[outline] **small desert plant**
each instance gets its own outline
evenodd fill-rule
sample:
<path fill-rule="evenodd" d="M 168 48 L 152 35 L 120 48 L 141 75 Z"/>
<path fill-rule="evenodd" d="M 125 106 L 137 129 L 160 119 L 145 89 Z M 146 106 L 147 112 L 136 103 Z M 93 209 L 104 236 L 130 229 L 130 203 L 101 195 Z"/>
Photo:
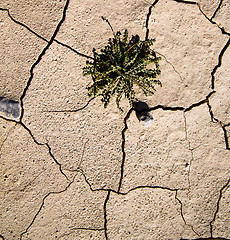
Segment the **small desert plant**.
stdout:
<path fill-rule="evenodd" d="M 105 108 L 110 101 L 111 97 L 116 96 L 117 107 L 121 109 L 119 105 L 120 101 L 123 95 L 128 99 L 131 107 L 133 107 L 133 103 L 137 100 L 135 96 L 134 85 L 136 85 L 142 90 L 145 95 L 152 95 L 155 91 L 155 84 L 161 85 L 161 82 L 156 78 L 160 73 L 159 65 L 158 63 L 160 59 L 150 48 L 156 40 L 153 39 L 142 41 L 138 35 L 133 36 L 129 41 L 128 38 L 128 32 L 126 29 L 122 37 L 120 32 L 115 33 L 113 38 L 109 40 L 108 45 L 101 50 L 101 53 L 97 53 L 95 49 L 93 49 L 94 61 L 87 61 L 86 65 L 83 69 L 83 75 L 92 75 L 93 83 L 88 89 L 89 97 L 93 97 L 102 96 L 102 100 Z M 150 63 L 154 63 L 154 68 L 152 69 L 146 68 Z"/>

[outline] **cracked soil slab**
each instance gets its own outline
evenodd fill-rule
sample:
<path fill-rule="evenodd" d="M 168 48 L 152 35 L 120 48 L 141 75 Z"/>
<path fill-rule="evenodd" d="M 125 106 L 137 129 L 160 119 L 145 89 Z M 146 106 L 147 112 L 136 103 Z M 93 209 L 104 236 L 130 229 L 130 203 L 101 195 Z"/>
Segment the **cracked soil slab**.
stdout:
<path fill-rule="evenodd" d="M 188 107 L 192 104 L 200 101 L 206 97 L 211 91 L 211 78 L 210 74 L 218 61 L 217 57 L 228 40 L 227 36 L 222 35 L 220 29 L 215 25 L 211 24 L 203 15 L 200 11 L 197 5 L 178 3 L 171 0 L 166 1 L 159 1 L 152 9 L 152 13 L 149 20 L 149 38 L 156 38 L 155 49 L 160 56 L 162 55 L 166 58 L 168 62 L 172 64 L 175 70 L 180 76 L 180 81 L 171 74 L 164 75 L 164 78 L 160 78 L 164 87 L 160 89 L 151 97 L 140 99 L 148 102 L 151 107 L 153 102 L 155 105 L 160 104 L 174 106 Z M 215 36 L 219 36 L 217 41 Z M 162 70 L 164 73 L 164 68 Z"/>
<path fill-rule="evenodd" d="M 104 203 L 107 193 L 99 191 L 93 192 L 85 181 L 84 176 L 80 172 L 76 172 L 73 181 L 65 191 L 57 194 L 51 194 L 45 199 L 44 204 L 39 212 L 37 218 L 29 230 L 24 234 L 22 239 L 68 239 L 68 236 L 74 237 L 74 233 L 78 235 L 77 238 L 81 236 L 85 239 L 91 235 L 96 237 L 98 235 L 93 232 L 97 231 L 99 236 L 103 233 L 104 227 Z"/>
<path fill-rule="evenodd" d="M 4 120 L 1 120 L 1 129 L 5 129 L 7 136 L 1 146 L 0 163 L 1 187 L 1 204 L 0 217 L 1 234 L 7 239 L 18 239 L 21 232 L 25 231 L 27 227 L 33 220 L 34 216 L 40 207 L 42 202 L 42 198 L 46 196 L 49 192 L 53 192 L 62 190 L 68 182 L 64 176 L 59 171 L 58 167 L 54 161 L 49 155 L 48 150 L 45 146 L 38 146 L 33 140 L 27 131 L 21 126 L 17 124 L 12 130 L 12 126 L 7 132 L 7 127 L 3 127 L 12 124 Z"/>
<path fill-rule="evenodd" d="M 230 239 L 229 224 L 230 213 L 229 208 L 230 155 L 229 148 L 230 125 L 229 112 L 229 44 L 229 0 L 207 0 L 191 1 L 157 0 L 153 2 L 146 0 L 108 1 L 49 0 L 6 0 L 0 2 L 0 113 L 0 238 L 10 240 L 60 239 L 65 240 L 86 239 L 114 240 L 127 239 L 176 239 Z M 101 16 L 107 18 L 115 32 L 128 29 L 129 36 L 138 34 L 143 41 L 147 37 L 156 39 L 153 48 L 161 59 L 160 63 L 162 87 L 158 87 L 154 96 L 145 96 L 137 91 L 138 99 L 146 103 L 154 120 L 149 126 L 143 126 L 139 121 L 134 110 L 129 108 L 128 101 L 122 99 L 123 112 L 118 111 L 114 99 L 105 110 L 100 98 L 89 99 L 87 89 L 92 83 L 92 78 L 83 76 L 82 69 L 88 60 L 92 59 L 93 47 L 99 52 L 113 35 L 112 31 L 108 23 L 102 20 Z"/>
<path fill-rule="evenodd" d="M 132 188 L 145 185 L 152 186 L 156 185 L 171 188 L 184 188 L 188 187 L 188 174 L 191 158 L 191 154 L 186 136 L 183 113 L 182 111 L 165 111 L 161 109 L 151 111 L 154 121 L 149 127 L 142 126 L 137 119 L 135 113 L 132 114 L 127 124 L 128 128 L 126 132 L 126 142 L 125 146 L 126 156 L 125 162 L 123 183 L 121 188 L 122 192 L 126 192 Z"/>
<path fill-rule="evenodd" d="M 89 180 L 95 188 L 101 188 L 103 187 L 116 189 L 120 174 L 120 167 L 122 155 L 121 148 L 121 131 L 123 127 L 123 121 L 122 116 L 119 111 L 111 105 L 105 110 L 99 98 L 91 101 L 87 107 L 77 112 L 53 112 L 51 111 L 81 109 L 88 101 L 87 91 L 86 87 L 89 80 L 82 76 L 82 67 L 84 66 L 85 60 L 81 58 L 68 49 L 67 53 L 64 48 L 58 44 L 54 43 L 35 70 L 34 78 L 24 102 L 24 106 L 25 110 L 24 119 L 25 124 L 29 127 L 37 141 L 44 142 L 48 141 L 53 153 L 65 170 L 77 170 L 80 166 L 86 174 Z M 41 81 L 41 79 L 48 79 L 48 81 Z M 45 97 L 46 101 L 42 101 Z M 45 72 L 44 67 L 47 69 Z"/>
<path fill-rule="evenodd" d="M 192 159 L 190 168 L 189 179 L 190 187 L 186 190 L 179 191 L 178 197 L 182 201 L 183 207 L 183 214 L 186 221 L 189 225 L 193 226 L 194 230 L 201 236 L 210 237 L 210 224 L 214 217 L 221 188 L 225 185 L 229 178 L 230 172 L 230 163 L 229 165 L 230 152 L 224 148 L 225 146 L 222 129 L 219 123 L 211 123 L 209 110 L 207 105 L 204 104 L 193 109 L 185 114 L 188 139 L 193 158 Z"/>
<path fill-rule="evenodd" d="M 180 239 L 180 236 L 184 229 L 184 223 L 180 214 L 180 204 L 175 198 L 175 192 L 161 189 L 141 188 L 132 191 L 125 195 L 119 195 L 111 193 L 110 199 L 107 204 L 107 213 L 108 239 L 158 239 L 159 235 L 163 239 L 168 239 L 171 235 L 170 239 Z"/>

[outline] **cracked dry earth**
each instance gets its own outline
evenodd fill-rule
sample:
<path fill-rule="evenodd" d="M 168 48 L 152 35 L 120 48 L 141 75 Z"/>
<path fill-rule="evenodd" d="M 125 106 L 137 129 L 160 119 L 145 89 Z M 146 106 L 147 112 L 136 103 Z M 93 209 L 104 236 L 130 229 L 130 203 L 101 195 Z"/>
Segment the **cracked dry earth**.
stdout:
<path fill-rule="evenodd" d="M 48 239 L 180 239 L 230 239 L 230 148 L 229 144 L 230 128 L 230 0 L 200 0 L 196 1 L 168 0 L 157 0 L 153 2 L 142 0 L 33 0 L 0 0 L 0 72 L 1 76 L 0 93 L 0 198 L 0 238 L 8 240 L 19 239 L 25 240 Z M 82 70 L 87 59 L 92 56 L 92 48 L 101 49 L 113 35 L 107 23 L 101 20 L 101 16 L 108 18 L 115 31 L 123 31 L 127 28 L 130 34 L 137 34 L 142 37 L 157 38 L 153 48 L 161 58 L 160 65 L 162 73 L 160 77 L 163 86 L 152 96 L 147 97 L 138 91 L 138 99 L 147 103 L 154 120 L 150 126 L 143 126 L 125 100 L 122 103 L 125 110 L 122 114 L 117 110 L 114 102 L 104 109 L 99 99 L 88 99 L 87 88 L 91 83 L 91 79 L 82 75 Z"/>

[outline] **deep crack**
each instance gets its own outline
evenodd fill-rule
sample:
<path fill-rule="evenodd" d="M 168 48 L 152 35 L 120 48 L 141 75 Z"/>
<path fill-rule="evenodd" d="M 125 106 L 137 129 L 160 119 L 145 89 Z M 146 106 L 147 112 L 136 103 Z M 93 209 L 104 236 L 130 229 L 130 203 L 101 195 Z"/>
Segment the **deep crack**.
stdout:
<path fill-rule="evenodd" d="M 78 51 L 68 45 L 64 43 L 59 41 L 60 40 L 54 39 L 55 42 L 65 47 L 79 55 L 83 57 L 88 58 L 94 60 L 95 60 L 93 57 L 89 56 Z"/>
<path fill-rule="evenodd" d="M 111 191 L 109 190 L 106 198 L 104 204 L 104 227 L 105 239 L 108 240 L 107 227 L 107 203 L 109 199 Z"/>
<path fill-rule="evenodd" d="M 225 189 L 229 186 L 230 182 L 230 178 L 229 178 L 226 184 L 221 188 L 219 197 L 217 203 L 216 210 L 214 214 L 214 216 L 210 223 L 210 235 L 212 239 L 213 235 L 213 224 L 216 219 L 217 214 L 219 211 L 220 203 L 222 196 L 222 194 L 224 190 Z"/>
<path fill-rule="evenodd" d="M 230 36 L 230 33 L 226 32 L 224 28 L 225 27 L 222 27 L 214 21 L 212 20 L 214 19 L 211 19 L 205 14 L 201 8 L 200 4 L 198 3 L 196 3 L 200 11 L 208 21 L 209 21 L 213 24 L 215 25 L 221 30 L 222 34 Z"/>
<path fill-rule="evenodd" d="M 71 230 L 84 230 L 97 231 L 104 231 L 104 228 L 94 229 L 96 228 L 85 228 L 81 227 L 83 228 L 79 228 L 75 227 L 77 228 L 71 228 Z"/>
<path fill-rule="evenodd" d="M 179 240 L 230 240 L 230 239 L 219 237 L 215 237 L 217 238 L 210 237 L 212 238 L 202 238 L 188 239 L 183 239 L 185 238 L 181 239 Z"/>
<path fill-rule="evenodd" d="M 229 124 L 225 124 L 214 116 L 214 114 L 212 110 L 212 107 L 208 99 L 207 101 L 207 106 L 208 106 L 211 119 L 211 121 L 215 123 L 219 123 L 223 131 L 224 137 L 226 148 L 228 150 L 230 150 L 229 141 L 228 134 L 226 128 L 228 125 Z"/>
<path fill-rule="evenodd" d="M 17 123 L 19 124 L 27 131 L 35 143 L 40 146 L 46 146 L 48 149 L 49 154 L 54 161 L 59 167 L 59 169 L 61 173 L 67 180 L 68 181 L 70 181 L 66 175 L 62 170 L 62 166 L 61 165 L 54 156 L 52 152 L 52 150 L 48 143 L 39 143 L 35 138 L 29 128 L 27 127 L 26 126 L 24 123 L 20 122 L 21 123 Z"/>
<path fill-rule="evenodd" d="M 59 171 L 60 171 L 63 176 L 64 174 L 64 177 L 68 180 L 66 181 L 71 181 L 69 179 L 63 171 L 62 169 L 62 165 L 57 161 L 52 152 L 51 147 L 47 144 L 49 143 L 44 144 L 46 145 L 49 151 L 49 153 L 51 157 L 54 161 L 59 167 Z"/>
<path fill-rule="evenodd" d="M 151 107 L 150 106 L 149 111 L 153 111 L 159 109 L 161 109 L 167 111 L 183 111 L 186 109 L 183 107 L 172 107 L 161 105 L 156 105 L 158 106 Z"/>
<path fill-rule="evenodd" d="M 143 186 L 137 186 L 131 189 L 130 189 L 126 192 L 117 192 L 117 194 L 123 195 L 127 195 L 129 193 L 138 189 L 145 189 L 143 188 L 152 189 L 159 189 L 166 190 L 174 192 L 175 192 L 179 189 L 172 189 L 168 187 L 158 186 L 145 185 Z"/>
<path fill-rule="evenodd" d="M 222 125 L 223 133 L 224 131 L 224 137 L 227 151 L 228 150 L 230 150 L 229 139 L 228 133 L 226 129 L 226 125 Z"/>
<path fill-rule="evenodd" d="M 14 18 L 12 16 L 10 13 L 9 9 L 1 8 L 0 9 L 1 11 L 5 11 L 9 14 L 8 15 L 13 22 L 20 25 L 21 26 L 25 28 L 33 34 L 44 41 L 48 42 L 48 40 L 43 37 L 42 36 L 38 34 L 26 25 L 25 24 L 18 21 Z"/>
<path fill-rule="evenodd" d="M 0 8 L 1 11 L 7 11 L 8 15 L 12 21 L 21 26 L 25 28 L 33 34 L 44 41 L 48 43 L 49 41 L 45 38 L 37 33 L 26 25 L 25 24 L 18 21 L 14 18 L 12 16 L 10 13 L 9 9 Z M 55 42 L 69 49 L 77 54 L 86 58 L 88 58 L 94 60 L 94 58 L 85 54 L 82 53 L 78 51 L 66 44 L 56 39 L 54 39 L 54 43 Z"/>
<path fill-rule="evenodd" d="M 149 11 L 147 15 L 146 22 L 146 26 L 145 24 L 146 30 L 146 34 L 145 41 L 147 41 L 149 36 L 149 30 L 148 25 L 149 27 L 149 21 L 151 14 L 152 8 L 156 5 L 159 0 L 155 0 L 151 5 L 149 8 Z"/>
<path fill-rule="evenodd" d="M 124 165 L 126 156 L 125 147 L 125 133 L 128 128 L 127 121 L 129 118 L 133 110 L 133 108 L 131 108 L 128 112 L 124 119 L 124 124 L 125 126 L 121 133 L 122 137 L 122 157 L 121 170 L 121 174 L 118 188 L 118 192 L 120 192 L 121 187 L 123 178 L 124 170 Z"/>
<path fill-rule="evenodd" d="M 220 0 L 219 4 L 218 5 L 218 6 L 210 19 L 212 22 L 213 19 L 213 17 L 214 19 L 221 6 L 223 2 L 223 0 Z"/>
<path fill-rule="evenodd" d="M 211 73 L 211 84 L 213 91 L 215 87 L 215 75 L 219 67 L 220 69 L 222 62 L 222 58 L 225 52 L 229 46 L 230 44 L 230 38 L 229 38 L 223 49 L 221 51 L 218 57 L 218 63 L 214 68 Z"/>
<path fill-rule="evenodd" d="M 196 5 L 197 3 L 193 1 L 179 0 L 172 0 L 179 3 L 183 3 L 187 4 Z"/>
<path fill-rule="evenodd" d="M 197 107 L 208 102 L 209 98 L 216 92 L 214 91 L 211 92 L 207 95 L 205 99 L 201 100 L 202 101 L 193 104 L 184 110 L 184 112 L 190 111 L 191 110 L 195 107 Z"/>
<path fill-rule="evenodd" d="M 20 98 L 21 108 L 21 113 L 20 120 L 21 122 L 24 114 L 23 101 L 23 100 L 26 95 L 27 91 L 28 90 L 33 78 L 34 74 L 33 72 L 35 68 L 40 62 L 42 58 L 53 42 L 61 26 L 65 19 L 66 15 L 66 13 L 69 3 L 70 0 L 66 0 L 66 4 L 65 4 L 62 17 L 55 30 L 53 35 L 52 36 L 50 40 L 46 46 L 42 51 L 35 62 L 33 64 L 30 70 L 30 76 L 28 81 L 27 82 L 26 87 L 25 87 L 23 92 Z"/>

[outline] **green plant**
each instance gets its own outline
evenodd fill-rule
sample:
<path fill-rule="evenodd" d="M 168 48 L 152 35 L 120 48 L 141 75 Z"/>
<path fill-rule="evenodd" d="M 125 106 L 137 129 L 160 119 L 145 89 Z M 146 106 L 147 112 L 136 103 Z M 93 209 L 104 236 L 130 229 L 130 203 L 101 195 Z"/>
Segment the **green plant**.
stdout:
<path fill-rule="evenodd" d="M 129 41 L 128 38 L 128 32 L 126 29 L 122 37 L 120 32 L 115 33 L 113 38 L 109 40 L 108 45 L 101 50 L 101 53 L 97 53 L 95 49 L 93 49 L 94 61 L 86 61 L 86 67 L 83 68 L 83 75 L 92 75 L 93 83 L 88 89 L 88 93 L 89 97 L 93 97 L 102 96 L 102 100 L 105 108 L 110 101 L 112 96 L 116 96 L 117 107 L 120 109 L 119 103 L 123 95 L 128 99 L 132 108 L 135 101 L 138 101 L 135 96 L 134 85 L 136 85 L 142 90 L 145 95 L 152 95 L 155 91 L 155 84 L 161 85 L 161 82 L 156 78 L 160 74 L 159 63 L 160 58 L 156 56 L 156 53 L 150 49 L 156 39 L 141 41 L 138 35 L 133 36 Z M 154 69 L 147 68 L 150 63 L 154 63 Z"/>

